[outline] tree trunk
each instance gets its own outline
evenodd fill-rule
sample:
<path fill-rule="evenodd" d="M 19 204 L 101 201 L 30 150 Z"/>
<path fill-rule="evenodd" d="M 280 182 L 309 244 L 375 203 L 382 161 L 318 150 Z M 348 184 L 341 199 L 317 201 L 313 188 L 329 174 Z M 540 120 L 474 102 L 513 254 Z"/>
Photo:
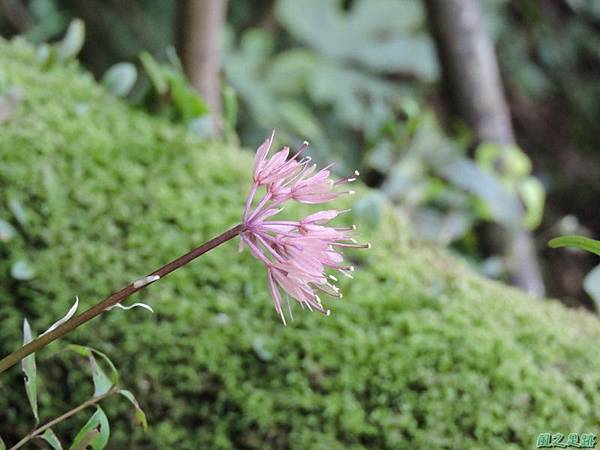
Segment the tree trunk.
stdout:
<path fill-rule="evenodd" d="M 516 144 L 509 111 L 503 89 L 493 44 L 484 29 L 480 7 L 478 0 L 425 0 L 432 30 L 435 39 L 444 77 L 457 113 L 462 117 L 472 129 L 478 142 L 486 141 L 501 144 Z M 501 250 L 506 257 L 514 284 L 531 293 L 540 296 L 544 295 L 544 286 L 537 259 L 533 239 L 530 233 L 518 226 L 508 227 L 502 237 Z"/>
<path fill-rule="evenodd" d="M 225 20 L 227 0 L 183 0 L 181 14 L 180 50 L 184 69 L 191 82 L 201 94 L 211 109 L 214 124 L 213 131 L 219 132 L 221 128 L 221 102 L 219 50 L 219 34 Z"/>

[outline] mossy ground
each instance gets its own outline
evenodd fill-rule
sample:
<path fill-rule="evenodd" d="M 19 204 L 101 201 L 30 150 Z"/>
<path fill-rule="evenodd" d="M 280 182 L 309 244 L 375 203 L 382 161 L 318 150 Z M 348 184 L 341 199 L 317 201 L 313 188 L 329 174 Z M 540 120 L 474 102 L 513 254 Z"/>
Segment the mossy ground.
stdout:
<path fill-rule="evenodd" d="M 238 254 L 236 243 L 228 243 L 141 293 L 135 300 L 150 303 L 157 312 L 113 310 L 64 340 L 94 346 L 109 354 L 149 415 L 150 429 L 146 435 L 132 425 L 130 408 L 121 400 L 109 400 L 105 407 L 112 420 L 111 448 L 381 449 L 418 448 L 533 448 L 538 432 L 597 431 L 600 409 L 599 321 L 585 313 L 566 309 L 554 301 L 536 300 L 504 286 L 482 279 L 441 250 L 416 242 L 402 224 L 387 217 L 376 230 L 360 230 L 374 249 L 351 254 L 359 269 L 353 282 L 344 282 L 344 300 L 330 303 L 331 317 L 296 310 L 294 321 L 284 328 L 272 308 L 262 267 L 246 253 Z M 19 345 L 22 318 L 27 317 L 38 332 L 63 315 L 77 294 L 86 307 L 123 285 L 238 222 L 250 181 L 251 154 L 223 144 L 200 141 L 181 128 L 132 109 L 107 94 L 74 63 L 42 70 L 31 48 L 19 43 L 0 43 L 0 72 L 10 86 L 22 88 L 24 99 L 8 122 L 0 124 L 0 217 L 18 230 L 10 242 L 0 242 L 0 352 L 4 355 Z M 37 356 L 42 379 L 40 408 L 43 421 L 73 406 L 92 391 L 82 364 L 46 349 Z M 24 434 L 32 423 L 17 367 L 0 378 L 0 433 L 8 442 Z M 16 281 L 9 276 L 12 262 L 25 258 L 37 273 L 31 281 Z M 88 418 L 83 415 L 55 430 L 66 440 Z M 19 224 L 14 212 L 16 201 L 25 209 L 26 221 Z"/>

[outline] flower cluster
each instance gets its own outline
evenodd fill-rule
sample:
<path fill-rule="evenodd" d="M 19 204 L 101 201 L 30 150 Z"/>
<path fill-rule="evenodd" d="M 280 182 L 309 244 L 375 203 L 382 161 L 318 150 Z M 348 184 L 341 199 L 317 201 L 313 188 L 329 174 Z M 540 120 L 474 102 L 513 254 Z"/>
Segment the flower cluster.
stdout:
<path fill-rule="evenodd" d="M 326 273 L 326 269 L 332 269 L 350 277 L 354 267 L 345 264 L 340 250 L 345 247 L 370 248 L 369 244 L 359 244 L 350 236 L 355 227 L 336 228 L 325 225 L 344 211 L 334 210 L 324 210 L 310 215 L 298 221 L 273 220 L 273 216 L 281 212 L 284 203 L 291 200 L 308 204 L 319 204 L 333 200 L 342 195 L 355 193 L 350 190 L 336 190 L 337 187 L 354 181 L 358 174 L 335 181 L 331 178 L 330 165 L 316 172 L 316 165 L 311 163 L 311 158 L 302 156 L 309 144 L 305 142 L 292 157 L 287 146 L 268 158 L 274 134 L 257 149 L 253 174 L 254 181 L 243 215 L 243 230 L 240 235 L 242 248 L 247 245 L 252 254 L 266 266 L 268 282 L 276 310 L 285 324 L 285 318 L 282 306 L 282 292 L 297 300 L 302 306 L 328 315 L 330 311 L 324 308 L 317 292 L 321 292 L 341 299 L 342 294 L 334 283 L 338 279 Z M 253 210 L 252 205 L 258 191 L 262 186 L 267 191 Z M 288 302 L 291 317 L 291 308 Z"/>

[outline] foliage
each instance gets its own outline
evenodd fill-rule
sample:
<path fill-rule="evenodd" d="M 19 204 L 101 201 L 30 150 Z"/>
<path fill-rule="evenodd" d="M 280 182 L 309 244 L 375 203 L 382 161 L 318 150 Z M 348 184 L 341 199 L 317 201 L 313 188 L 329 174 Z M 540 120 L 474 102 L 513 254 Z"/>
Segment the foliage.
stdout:
<path fill-rule="evenodd" d="M 420 108 L 412 101 L 404 101 L 400 117 L 378 116 L 373 121 L 374 126 L 368 136 L 371 147 L 365 158 L 364 166 L 368 169 L 367 176 L 380 178 L 380 191 L 398 207 L 396 212 L 408 217 L 420 237 L 444 245 L 453 244 L 474 261 L 480 259 L 474 226 L 482 222 L 494 222 L 509 227 L 537 228 L 541 220 L 544 202 L 544 191 L 539 181 L 531 175 L 531 163 L 525 154 L 516 146 L 500 146 L 484 142 L 475 149 L 475 158 L 470 158 L 462 138 L 450 139 L 441 127 L 432 111 Z M 499 277 L 506 268 L 496 264 L 493 275 Z M 492 259 L 480 266 L 489 274 Z"/>
<path fill-rule="evenodd" d="M 406 92 L 407 82 L 417 79 L 431 81 L 438 74 L 431 42 L 424 30 L 423 10 L 420 4 L 411 0 L 394 1 L 386 0 L 357 0 L 348 11 L 342 10 L 341 2 L 333 0 L 323 2 L 316 0 L 297 1 L 279 0 L 276 4 L 275 11 L 278 21 L 291 36 L 293 44 L 280 49 L 276 47 L 285 39 L 263 30 L 253 29 L 245 32 L 236 47 L 231 29 L 225 47 L 224 68 L 228 80 L 238 92 L 247 110 L 247 125 L 241 129 L 243 138 L 257 140 L 256 134 L 275 126 L 289 140 L 301 141 L 307 139 L 314 145 L 321 160 L 336 160 L 340 171 L 350 172 L 360 165 L 362 147 L 360 136 L 364 133 L 377 109 L 392 111 L 398 102 L 401 94 Z M 404 78 L 405 83 L 394 83 L 389 80 L 391 76 Z"/>
<path fill-rule="evenodd" d="M 549 241 L 548 245 L 553 248 L 568 247 L 584 250 L 600 256 L 600 241 L 581 236 L 573 235 L 571 236 L 563 236 L 555 238 Z M 584 289 L 593 300 L 597 311 L 600 311 L 600 265 L 598 265 L 588 273 L 584 280 Z"/>
<path fill-rule="evenodd" d="M 122 425 L 111 430 L 112 448 L 249 448 L 331 449 L 466 448 L 514 449 L 530 447 L 540 430 L 587 430 L 600 420 L 600 361 L 595 357 L 600 325 L 595 318 L 550 301 L 542 302 L 477 276 L 444 252 L 416 241 L 382 199 L 383 214 L 373 233 L 362 227 L 364 238 L 372 238 L 373 250 L 352 255 L 358 268 L 355 281 L 344 286 L 346 295 L 328 317 L 297 312 L 293 323 L 284 328 L 273 313 L 261 265 L 231 243 L 222 247 L 142 293 L 141 300 L 154 306 L 156 313 L 114 310 L 72 335 L 73 341 L 98 343 L 124 369 L 121 382 L 132 387 L 148 413 L 149 433 Z M 239 221 L 250 182 L 250 155 L 216 142 L 203 142 L 180 127 L 131 109 L 100 87 L 74 63 L 37 71 L 34 51 L 20 43 L 0 43 L 0 65 L 7 81 L 27 93 L 0 133 L 0 219 L 15 229 L 8 241 L 0 240 L 0 353 L 5 354 L 20 345 L 20 319 L 26 314 L 35 329 L 42 329 L 69 307 L 67 300 L 77 293 L 85 306 Z M 40 412 L 55 415 L 85 397 L 79 389 L 84 377 L 71 359 L 50 365 L 39 401 Z M 18 371 L 0 375 L 0 433 L 6 441 L 28 426 L 27 404 L 16 387 L 22 385 Z M 15 280 L 10 275 L 11 264 L 23 258 L 36 270 L 32 280 Z M 130 416 L 124 405 L 108 400 L 105 408 L 115 420 Z M 73 437 L 88 417 L 76 418 L 56 432 Z M 8 204 L 16 198 L 28 220 L 22 223 Z M 45 365 L 46 351 L 38 354 L 38 366 Z"/>
<path fill-rule="evenodd" d="M 75 450 L 82 449 L 102 450 L 107 445 L 110 435 L 108 418 L 98 403 L 112 395 L 118 393 L 127 398 L 134 407 L 136 420 L 147 432 L 148 426 L 146 417 L 135 397 L 130 391 L 119 388 L 119 373 L 114 365 L 107 355 L 97 350 L 84 346 L 71 344 L 66 346 L 63 350 L 69 350 L 89 360 L 94 387 L 93 397 L 78 407 L 89 406 L 95 405 L 96 411 L 89 420 L 76 435 L 70 448 Z M 77 407 L 39 427 L 40 419 L 38 404 L 38 385 L 39 381 L 35 352 L 22 359 L 21 365 L 24 376 L 24 380 L 26 395 L 35 420 L 33 428 L 29 433 L 12 448 L 20 448 L 24 445 L 36 439 L 43 439 L 55 450 L 63 450 L 62 442 L 50 426 L 56 427 L 62 422 L 69 419 L 77 409 Z M 23 323 L 23 346 L 29 344 L 35 337 L 26 318 Z M 73 316 L 80 301 L 77 300 L 66 316 L 56 322 L 42 334 L 48 333 Z M 110 375 L 106 374 L 102 366 L 98 364 L 94 355 L 100 356 L 110 371 Z M 5 445 L 3 440 L 0 436 L 0 448 L 4 449 Z"/>
<path fill-rule="evenodd" d="M 182 66 L 172 46 L 167 52 L 169 63 L 158 63 L 149 52 L 143 51 L 140 55 L 140 60 L 150 80 L 151 90 L 158 98 L 158 105 L 155 105 L 154 112 L 177 118 L 201 136 L 206 137 L 208 133 L 207 117 L 209 110 L 208 106 L 197 91 L 191 85 L 184 74 Z"/>

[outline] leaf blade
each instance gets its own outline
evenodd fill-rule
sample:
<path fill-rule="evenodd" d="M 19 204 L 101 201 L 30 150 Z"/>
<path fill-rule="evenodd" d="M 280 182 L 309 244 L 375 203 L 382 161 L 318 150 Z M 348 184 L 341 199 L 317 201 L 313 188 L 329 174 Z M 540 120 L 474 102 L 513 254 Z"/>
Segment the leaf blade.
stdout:
<path fill-rule="evenodd" d="M 148 430 L 148 425 L 147 418 L 145 412 L 141 408 L 137 400 L 134 395 L 130 391 L 122 389 L 122 390 L 117 391 L 131 402 L 135 409 L 135 417 L 139 425 L 141 425 L 144 431 L 147 432 Z"/>
<path fill-rule="evenodd" d="M 39 423 L 39 419 L 37 397 L 37 371 L 35 359 L 35 352 L 23 358 L 21 363 L 23 372 L 24 372 L 25 387 L 30 406 L 34 415 L 36 424 Z M 33 340 L 32 331 L 27 319 L 24 319 L 23 328 L 23 345 L 26 345 Z"/>
<path fill-rule="evenodd" d="M 113 383 L 102 369 L 98 364 L 92 353 L 88 356 L 91 368 L 94 386 L 94 396 L 98 397 L 106 393 L 113 387 Z"/>
<path fill-rule="evenodd" d="M 40 436 L 38 436 L 39 438 L 44 440 L 45 441 L 51 446 L 53 450 L 63 450 L 62 443 L 61 445 L 60 441 L 56 435 L 51 428 L 49 428 Z"/>
<path fill-rule="evenodd" d="M 600 241 L 589 238 L 583 236 L 573 235 L 565 236 L 558 237 L 553 239 L 548 242 L 548 246 L 552 248 L 567 247 L 571 247 L 581 249 L 595 254 L 600 256 Z"/>
<path fill-rule="evenodd" d="M 84 426 L 80 430 L 76 436 L 69 450 L 80 450 L 90 448 L 93 450 L 103 450 L 107 444 L 110 434 L 110 427 L 107 417 L 102 409 L 98 406 L 96 411 Z"/>

